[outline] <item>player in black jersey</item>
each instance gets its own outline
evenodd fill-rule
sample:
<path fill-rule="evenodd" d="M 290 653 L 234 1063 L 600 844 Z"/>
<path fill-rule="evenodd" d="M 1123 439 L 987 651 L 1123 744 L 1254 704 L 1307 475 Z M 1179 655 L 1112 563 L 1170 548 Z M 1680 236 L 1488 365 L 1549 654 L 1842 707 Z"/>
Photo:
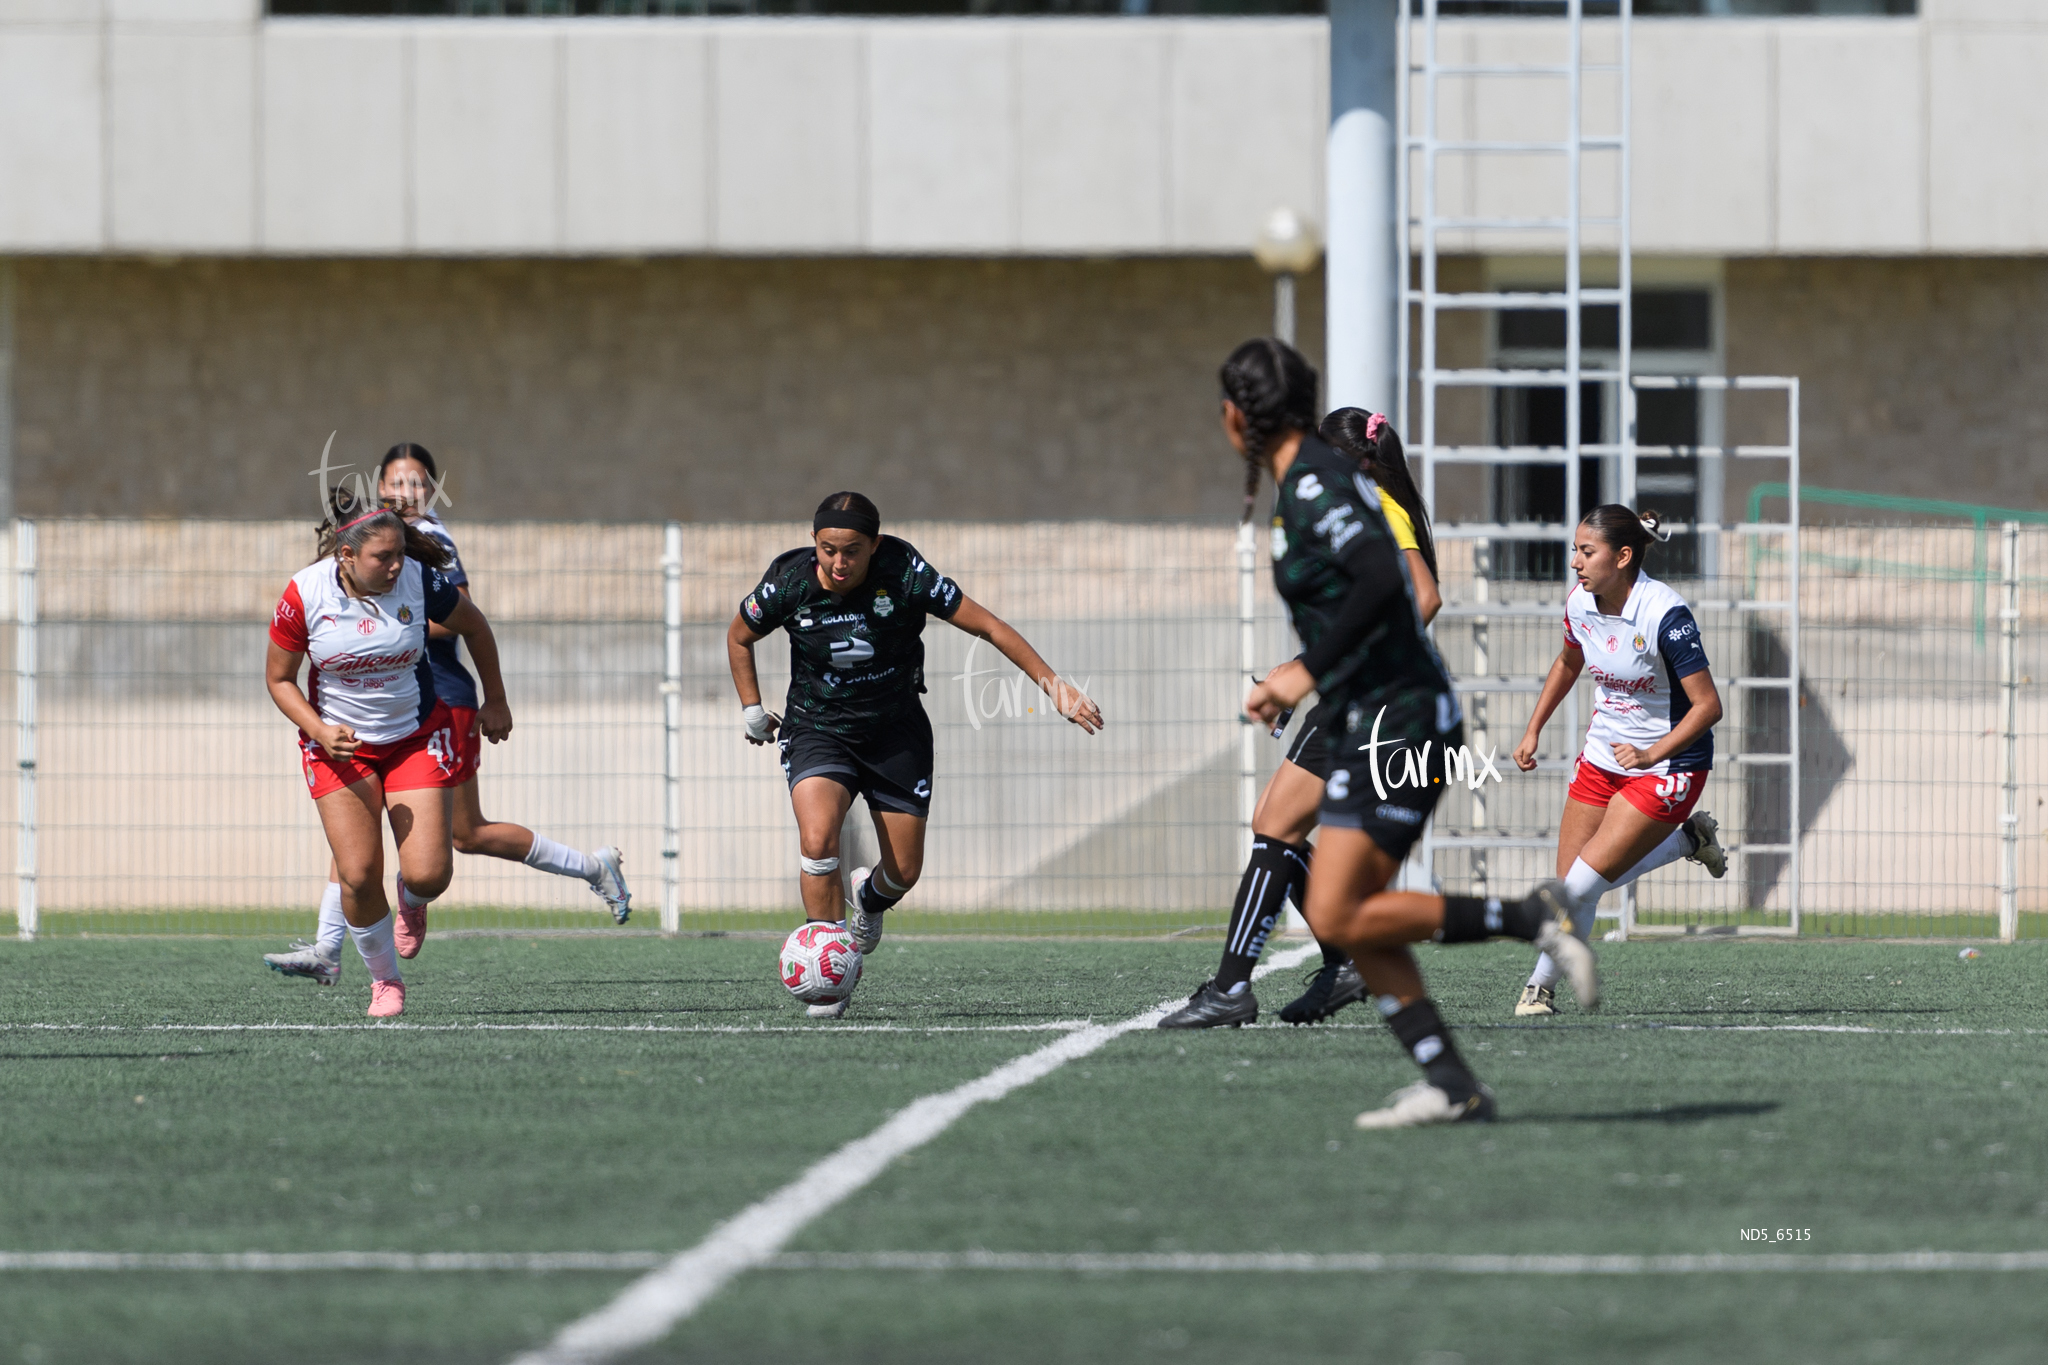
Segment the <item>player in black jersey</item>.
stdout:
<path fill-rule="evenodd" d="M 932 730 L 918 697 L 924 691 L 922 630 L 932 614 L 988 642 L 1039 685 L 1062 716 L 1092 734 L 1104 724 L 1099 709 L 1084 693 L 1060 679 L 1020 634 L 965 594 L 902 539 L 881 535 L 878 510 L 863 494 L 842 491 L 827 498 L 814 514 L 813 544 L 779 555 L 741 606 L 728 631 L 728 655 L 750 743 L 778 742 L 799 828 L 802 896 L 808 920 L 846 921 L 862 953 L 872 952 L 883 934 L 882 915 L 907 894 L 920 875 L 934 764 Z M 838 856 L 841 827 L 855 794 L 867 798 L 881 852 L 876 868 L 855 870 L 851 901 L 842 888 Z M 754 645 L 780 627 L 791 639 L 791 677 L 783 716 L 764 710 L 753 655 Z M 809 1008 L 815 1017 L 839 1017 L 845 1000 Z"/>
<path fill-rule="evenodd" d="M 1397 1039 L 1423 1069 L 1426 1079 L 1399 1092 L 1387 1107 L 1358 1116 L 1359 1127 L 1378 1128 L 1488 1119 L 1493 1099 L 1464 1063 L 1425 988 L 1409 945 L 1419 941 L 1468 942 L 1503 936 L 1534 942 L 1565 966 L 1575 986 L 1598 1000 L 1592 951 L 1571 936 L 1561 882 L 1545 882 L 1519 901 L 1387 891 L 1463 748 L 1463 724 L 1448 674 L 1424 630 L 1414 590 L 1370 478 L 1312 438 L 1309 427 L 1316 404 L 1316 373 L 1295 350 L 1265 338 L 1238 347 L 1221 370 L 1225 430 L 1248 464 L 1247 493 L 1255 493 L 1262 472 L 1270 470 L 1279 486 L 1288 539 L 1275 579 L 1306 649 L 1253 688 L 1244 705 L 1248 716 L 1267 724 L 1315 691 L 1344 725 L 1319 812 L 1321 832 L 1307 887 L 1306 915 L 1319 940 L 1347 951 Z"/>
<path fill-rule="evenodd" d="M 1301 908 L 1313 849 L 1307 838 L 1314 829 L 1344 718 L 1325 702 L 1304 718 L 1282 763 L 1261 794 L 1253 815 L 1253 844 L 1233 906 L 1221 962 L 1215 976 L 1158 1026 L 1167 1029 L 1237 1026 L 1257 1021 L 1259 1005 L 1250 988 L 1250 977 L 1289 899 Z M 1323 480 L 1344 481 L 1361 469 L 1375 483 L 1379 503 L 1416 589 L 1419 612 L 1426 626 L 1441 605 L 1427 514 L 1408 470 L 1400 440 L 1385 416 L 1349 407 L 1328 414 L 1316 435 L 1304 438 L 1299 464 L 1322 471 L 1315 481 L 1297 479 L 1299 501 L 1282 489 L 1271 522 L 1275 577 L 1300 580 L 1313 573 L 1319 546 L 1313 527 L 1327 511 Z M 1310 1025 L 1364 997 L 1364 985 L 1345 951 L 1325 943 L 1324 960 L 1303 993 L 1278 1012 L 1283 1022 Z M 1297 419 L 1313 420 L 1313 402 Z"/>

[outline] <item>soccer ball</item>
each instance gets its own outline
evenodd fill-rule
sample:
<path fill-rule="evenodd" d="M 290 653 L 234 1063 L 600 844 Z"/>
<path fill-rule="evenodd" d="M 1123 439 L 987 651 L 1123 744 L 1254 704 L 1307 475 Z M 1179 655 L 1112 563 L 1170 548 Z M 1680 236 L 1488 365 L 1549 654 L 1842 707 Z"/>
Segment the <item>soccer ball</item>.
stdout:
<path fill-rule="evenodd" d="M 863 959 L 850 932 L 840 924 L 816 921 L 800 926 L 786 938 L 780 954 L 780 973 L 783 984 L 796 999 L 806 1004 L 830 1004 L 850 996 L 860 977 Z"/>

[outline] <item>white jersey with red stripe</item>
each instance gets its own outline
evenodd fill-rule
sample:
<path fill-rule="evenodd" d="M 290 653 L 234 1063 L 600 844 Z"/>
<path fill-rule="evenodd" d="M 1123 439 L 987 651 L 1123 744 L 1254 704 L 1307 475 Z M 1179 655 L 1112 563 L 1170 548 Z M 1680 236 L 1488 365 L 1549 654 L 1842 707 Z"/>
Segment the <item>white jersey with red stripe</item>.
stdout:
<path fill-rule="evenodd" d="M 1602 614 L 1592 593 L 1577 585 L 1568 596 L 1563 626 L 1565 647 L 1583 651 L 1585 667 L 1596 684 L 1596 702 L 1582 757 L 1607 772 L 1621 774 L 1705 771 L 1713 766 L 1712 732 L 1708 730 L 1683 751 L 1645 769 L 1625 770 L 1611 752 L 1617 742 L 1647 750 L 1666 737 L 1692 707 L 1681 680 L 1709 667 L 1699 628 L 1685 600 L 1669 586 L 1642 573 L 1637 578 L 1618 615 Z"/>
<path fill-rule="evenodd" d="M 348 726 L 363 743 L 390 743 L 415 733 L 434 707 L 436 696 L 426 658 L 427 623 L 445 620 L 462 599 L 439 573 L 408 557 L 391 591 L 376 597 L 351 597 L 341 586 L 338 561 L 328 557 L 295 574 L 277 604 L 270 629 L 270 640 L 289 652 L 306 654 L 312 664 L 308 697 L 327 723 Z"/>

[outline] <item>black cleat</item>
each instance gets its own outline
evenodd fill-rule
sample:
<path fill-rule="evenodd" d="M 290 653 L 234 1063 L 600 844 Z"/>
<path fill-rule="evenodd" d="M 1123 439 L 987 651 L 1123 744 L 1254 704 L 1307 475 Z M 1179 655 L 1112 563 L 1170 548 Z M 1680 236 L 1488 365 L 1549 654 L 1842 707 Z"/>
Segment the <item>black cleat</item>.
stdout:
<path fill-rule="evenodd" d="M 1295 1025 L 1314 1024 L 1332 1016 L 1343 1008 L 1365 998 L 1367 992 L 1354 964 L 1348 959 L 1335 964 L 1325 963 L 1315 974 L 1302 994 L 1280 1009 L 1278 1016 L 1281 1021 Z"/>
<path fill-rule="evenodd" d="M 1225 1026 L 1236 1027 L 1255 1022 L 1259 1011 L 1257 1002 L 1249 987 L 1234 996 L 1224 992 L 1212 980 L 1206 982 L 1193 993 L 1184 1007 L 1162 1019 L 1156 1027 L 1163 1029 L 1199 1029 Z"/>

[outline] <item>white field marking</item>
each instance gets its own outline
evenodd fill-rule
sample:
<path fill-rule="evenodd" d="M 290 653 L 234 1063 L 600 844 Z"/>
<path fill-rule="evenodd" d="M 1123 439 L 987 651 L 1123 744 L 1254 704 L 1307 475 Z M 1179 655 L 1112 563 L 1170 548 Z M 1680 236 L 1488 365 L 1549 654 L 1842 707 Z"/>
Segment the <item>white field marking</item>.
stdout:
<path fill-rule="evenodd" d="M 876 1252 L 858 1253 L 781 1253 L 767 1259 L 763 1268 L 782 1270 L 957 1271 L 1018 1271 L 1100 1273 L 1229 1273 L 1252 1272 L 1367 1274 L 1435 1272 L 1462 1274 L 1618 1275 L 1815 1272 L 1824 1273 L 1887 1273 L 2048 1270 L 2048 1251 L 1977 1253 L 1927 1251 L 1873 1254 L 1535 1255 L 1205 1253 L 1064 1254 L 969 1251 L 953 1253 Z"/>
<path fill-rule="evenodd" d="M 1561 1275 L 1634 1275 L 1742 1273 L 1842 1273 L 2015 1272 L 2048 1270 L 2048 1251 L 1985 1253 L 1926 1251 L 1888 1254 L 1512 1255 L 1241 1253 L 1006 1253 L 984 1251 L 955 1252 L 776 1253 L 760 1260 L 761 1269 L 793 1271 L 1004 1271 L 1050 1273 L 1254 1273 L 1365 1274 L 1414 1273 Z M 287 1253 L 126 1253 L 45 1251 L 0 1253 L 0 1271 L 167 1271 L 288 1273 L 349 1271 L 418 1272 L 477 1272 L 646 1271 L 666 1264 L 670 1256 L 656 1252 L 466 1253 L 341 1252 Z"/>
<path fill-rule="evenodd" d="M 968 1110 L 1021 1088 L 1131 1031 L 1150 1027 L 1185 1002 L 1178 996 L 1130 1018 L 1077 1031 L 949 1091 L 924 1096 L 910 1103 L 877 1129 L 822 1158 L 792 1182 L 716 1227 L 703 1241 L 634 1283 L 604 1308 L 564 1327 L 546 1347 L 518 1356 L 513 1365 L 592 1365 L 658 1340 L 737 1275 L 763 1264 L 807 1225 L 870 1183 L 900 1156 L 938 1137 Z M 1290 968 L 1321 951 L 1312 942 L 1280 953 L 1254 973 L 1255 977 Z"/>
<path fill-rule="evenodd" d="M 1889 1036 L 2030 1036 L 2048 1034 L 2048 1029 L 2026 1028 L 1888 1028 L 1864 1026 L 1803 1024 L 1670 1024 L 1654 1021 L 1627 1022 L 1461 1023 L 1453 1025 L 1454 1031 L 1509 1031 L 1532 1032 L 1570 1030 L 1662 1032 L 1779 1032 Z M 1304 1033 L 1343 1031 L 1347 1030 L 1384 1032 L 1384 1024 L 1372 1023 L 1325 1023 L 1299 1030 Z M 1282 1023 L 1261 1023 L 1244 1026 L 1253 1030 L 1297 1028 Z"/>
<path fill-rule="evenodd" d="M 472 1024 L 427 1025 L 404 1023 L 165 1025 L 106 1025 L 75 1023 L 0 1024 L 0 1031 L 53 1031 L 120 1033 L 207 1033 L 274 1032 L 313 1033 L 348 1031 L 375 1032 L 402 1031 L 439 1032 L 550 1032 L 759 1034 L 902 1033 L 915 1034 L 1005 1032 L 1073 1032 L 1089 1027 L 1092 1020 L 1078 1019 L 1001 1025 L 931 1026 L 875 1024 L 803 1025 L 678 1025 Z"/>

